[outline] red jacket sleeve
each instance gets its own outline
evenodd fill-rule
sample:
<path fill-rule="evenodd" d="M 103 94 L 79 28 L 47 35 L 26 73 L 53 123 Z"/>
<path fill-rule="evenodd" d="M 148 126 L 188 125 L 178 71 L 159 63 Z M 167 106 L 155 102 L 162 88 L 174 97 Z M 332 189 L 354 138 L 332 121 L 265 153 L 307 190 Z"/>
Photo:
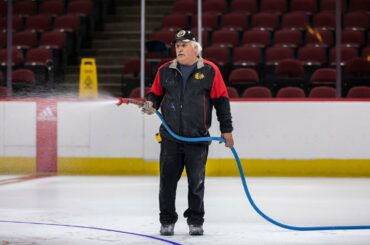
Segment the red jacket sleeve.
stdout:
<path fill-rule="evenodd" d="M 155 77 L 154 81 L 150 90 L 149 93 L 152 93 L 157 96 L 163 96 L 163 91 L 160 81 L 160 71 L 159 69 Z"/>
<path fill-rule="evenodd" d="M 212 87 L 210 93 L 210 97 L 213 99 L 223 97 L 229 98 L 228 95 L 226 86 L 220 71 L 219 69 L 214 63 L 205 61 L 211 65 L 215 72 L 215 74 Z"/>

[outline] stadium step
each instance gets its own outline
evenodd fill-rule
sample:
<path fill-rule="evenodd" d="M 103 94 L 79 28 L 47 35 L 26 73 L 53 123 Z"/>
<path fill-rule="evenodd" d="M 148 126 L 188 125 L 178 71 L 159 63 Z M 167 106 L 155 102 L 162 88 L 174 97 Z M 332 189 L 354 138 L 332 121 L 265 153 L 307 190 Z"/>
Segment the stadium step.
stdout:
<path fill-rule="evenodd" d="M 122 80 L 131 85 L 138 83 L 138 78 L 132 77 L 122 77 L 122 72 L 125 62 L 132 57 L 138 57 L 140 53 L 140 46 L 141 12 L 140 1 L 134 0 L 116 0 L 114 14 L 104 16 L 102 26 L 98 31 L 91 33 L 91 48 L 80 50 L 79 58 L 96 58 L 99 87 L 99 91 L 109 91 L 117 96 L 121 96 L 122 90 Z M 146 40 L 149 40 L 151 33 L 160 28 L 163 16 L 170 12 L 174 0 L 152 0 L 147 2 L 145 19 L 146 21 Z M 64 83 L 58 83 L 59 88 L 69 91 L 74 90 L 78 91 L 79 81 L 79 64 L 67 66 L 64 78 Z"/>

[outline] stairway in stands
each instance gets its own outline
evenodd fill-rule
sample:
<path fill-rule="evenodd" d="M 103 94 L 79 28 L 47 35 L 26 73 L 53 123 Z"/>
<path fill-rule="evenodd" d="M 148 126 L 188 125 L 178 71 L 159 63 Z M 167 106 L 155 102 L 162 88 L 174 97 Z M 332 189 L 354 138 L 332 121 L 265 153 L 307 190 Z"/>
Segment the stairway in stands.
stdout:
<path fill-rule="evenodd" d="M 80 54 L 81 58 L 87 57 L 96 59 L 98 76 L 99 90 L 99 94 L 109 94 L 115 96 L 122 96 L 122 72 L 125 62 L 130 58 L 140 56 L 140 30 L 141 26 L 140 21 L 141 8 L 139 0 L 116 0 L 115 13 L 104 17 L 102 27 L 102 31 L 96 31 L 92 33 L 92 47 L 88 49 L 82 49 Z M 149 40 L 151 33 L 155 30 L 160 28 L 163 16 L 170 12 L 173 0 L 151 0 L 146 2 L 146 40 Z M 74 91 L 78 91 L 79 79 L 79 64 L 67 66 L 64 82 L 60 84 L 61 90 Z"/>

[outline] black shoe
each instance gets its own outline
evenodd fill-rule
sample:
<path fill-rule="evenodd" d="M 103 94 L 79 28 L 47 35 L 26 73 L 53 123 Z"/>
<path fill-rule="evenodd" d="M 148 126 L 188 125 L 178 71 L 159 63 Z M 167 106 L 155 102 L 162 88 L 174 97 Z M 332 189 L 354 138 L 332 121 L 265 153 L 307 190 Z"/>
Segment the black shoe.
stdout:
<path fill-rule="evenodd" d="M 174 228 L 175 224 L 162 224 L 160 230 L 160 234 L 164 236 L 170 236 L 174 235 Z"/>
<path fill-rule="evenodd" d="M 189 234 L 191 235 L 195 235 L 195 236 L 199 235 L 203 235 L 203 226 L 201 225 L 196 225 L 190 224 L 189 227 Z"/>

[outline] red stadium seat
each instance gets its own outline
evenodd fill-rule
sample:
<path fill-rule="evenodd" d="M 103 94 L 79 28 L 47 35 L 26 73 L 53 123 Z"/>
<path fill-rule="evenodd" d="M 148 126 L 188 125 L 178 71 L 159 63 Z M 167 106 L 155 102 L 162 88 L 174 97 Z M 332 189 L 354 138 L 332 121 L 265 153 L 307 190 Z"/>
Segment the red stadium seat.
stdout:
<path fill-rule="evenodd" d="M 46 32 L 42 34 L 40 41 L 40 47 L 43 47 L 51 49 L 60 50 L 66 48 L 66 37 L 65 33 L 56 31 L 51 31 L 53 32 Z"/>
<path fill-rule="evenodd" d="M 341 56 L 341 60 L 340 62 L 342 66 L 346 65 L 348 61 L 352 59 L 353 58 L 358 57 L 358 49 L 354 47 L 350 47 L 342 46 L 340 48 Z M 336 47 L 332 47 L 329 52 L 329 64 L 333 66 L 336 65 Z"/>
<path fill-rule="evenodd" d="M 49 81 L 52 82 L 54 78 L 54 70 L 57 69 L 53 59 L 53 54 L 52 50 L 44 48 L 35 48 L 28 50 L 28 51 L 26 55 L 25 62 L 25 67 L 35 71 L 36 76 L 36 80 L 41 82 L 45 82 Z"/>
<path fill-rule="evenodd" d="M 175 1 L 174 5 L 173 5 L 171 13 L 174 14 L 175 14 L 193 15 L 197 13 L 197 3 L 193 1 L 183 0 L 179 0 L 181 1 Z"/>
<path fill-rule="evenodd" d="M 311 86 L 312 85 L 318 85 L 335 86 L 336 82 L 336 70 L 332 68 L 319 68 L 313 73 L 310 79 Z"/>
<path fill-rule="evenodd" d="M 18 67 L 22 65 L 24 61 L 24 58 L 22 52 L 16 48 L 13 47 L 12 52 L 12 63 L 11 65 L 15 67 Z M 8 52 L 6 48 L 2 49 L 0 49 L 0 66 L 4 66 L 3 67 L 7 65 L 7 52 Z"/>
<path fill-rule="evenodd" d="M 25 29 L 27 31 L 40 32 L 38 33 L 43 32 L 49 31 L 51 30 L 52 22 L 51 17 L 47 15 L 34 15 L 36 16 L 32 16 L 28 17 L 26 22 Z"/>
<path fill-rule="evenodd" d="M 172 41 L 173 41 L 175 33 L 173 31 L 165 30 L 159 30 L 161 31 L 156 31 L 152 32 L 150 40 L 153 41 L 159 41 L 164 43 L 169 46 L 170 46 Z"/>
<path fill-rule="evenodd" d="M 29 69 L 17 69 L 12 72 L 12 82 L 16 84 L 33 85 L 36 83 L 35 72 Z"/>
<path fill-rule="evenodd" d="M 209 32 L 204 30 L 202 30 L 202 47 L 205 47 L 210 45 L 210 39 Z M 191 30 L 192 32 L 196 37 L 199 43 L 198 32 L 198 28 L 194 27 Z"/>
<path fill-rule="evenodd" d="M 280 15 L 285 13 L 287 10 L 287 1 L 285 0 L 262 0 L 260 8 L 261 12 L 267 12 Z"/>
<path fill-rule="evenodd" d="M 6 48 L 7 44 L 7 33 L 4 32 L 0 32 L 0 49 L 5 48 Z"/>
<path fill-rule="evenodd" d="M 261 62 L 261 49 L 257 47 L 245 46 L 240 46 L 242 47 L 237 47 L 233 49 L 233 58 L 232 62 L 234 67 L 252 66 L 256 66 L 260 64 Z"/>
<path fill-rule="evenodd" d="M 252 68 L 237 68 L 232 71 L 228 79 L 231 84 L 250 83 L 258 83 L 259 81 L 259 77 L 257 72 Z"/>
<path fill-rule="evenodd" d="M 336 1 L 338 0 L 321 0 L 320 2 L 319 0 L 320 6 L 320 11 L 323 12 L 335 12 L 336 10 Z M 341 8 L 342 12 L 346 12 L 347 8 L 347 0 L 341 0 Z"/>
<path fill-rule="evenodd" d="M 239 34 L 237 31 L 222 29 L 221 30 L 215 31 L 213 32 L 212 37 L 212 46 L 217 45 L 215 46 L 227 47 L 231 47 L 238 46 L 239 42 Z"/>
<path fill-rule="evenodd" d="M 298 49 L 298 53 L 297 57 L 303 64 L 311 66 L 311 65 L 320 66 L 324 65 L 326 63 L 326 59 L 325 48 L 319 47 L 309 46 L 305 46 L 307 47 L 302 47 Z"/>
<path fill-rule="evenodd" d="M 17 16 L 13 16 L 12 19 L 12 30 L 15 31 L 19 31 L 23 30 L 23 21 L 21 17 Z M 0 31 L 2 32 L 6 32 L 7 30 L 7 22 L 8 24 L 7 18 L 9 17 L 5 16 L 4 17 L 0 17 Z"/>
<path fill-rule="evenodd" d="M 369 60 L 370 56 L 370 47 L 365 47 L 367 48 L 363 48 L 361 54 L 361 56 Z"/>
<path fill-rule="evenodd" d="M 279 16 L 273 13 L 268 13 L 262 12 L 264 13 L 258 13 L 252 16 L 252 29 L 258 30 L 262 30 L 273 31 L 277 29 L 279 25 Z"/>
<path fill-rule="evenodd" d="M 365 43 L 365 33 L 362 31 L 357 31 L 346 29 L 344 30 L 342 30 L 341 37 L 341 41 L 342 45 L 345 45 L 349 47 L 358 47 L 356 48 L 363 46 Z"/>
<path fill-rule="evenodd" d="M 256 13 L 257 9 L 257 7 L 256 0 L 233 0 L 231 3 L 231 12 L 238 12 L 247 15 L 251 15 Z"/>
<path fill-rule="evenodd" d="M 28 17 L 36 14 L 36 2 L 34 1 L 22 1 L 18 2 L 14 2 L 13 5 L 13 15 L 17 15 L 23 17 Z"/>
<path fill-rule="evenodd" d="M 71 32 L 78 32 L 80 29 L 80 19 L 78 16 L 74 15 L 65 15 L 61 16 L 57 16 L 55 19 L 54 27 L 53 29 L 54 31 Z"/>
<path fill-rule="evenodd" d="M 350 74 L 353 75 L 359 76 L 370 75 L 370 62 L 367 61 L 367 59 L 359 57 L 351 59 L 347 63 L 346 69 L 345 71 Z"/>
<path fill-rule="evenodd" d="M 231 62 L 230 61 L 230 53 L 229 49 L 224 47 L 210 46 L 211 47 L 206 47 L 203 51 L 203 56 L 207 59 L 213 61 L 219 68 L 223 76 L 223 77 L 227 77 L 229 72 Z"/>
<path fill-rule="evenodd" d="M 279 90 L 276 96 L 276 98 L 305 98 L 305 93 L 303 89 L 298 87 L 284 87 Z"/>
<path fill-rule="evenodd" d="M 218 22 L 217 15 L 215 15 L 211 13 L 204 13 L 202 16 L 202 26 L 203 30 L 208 31 L 213 31 L 217 29 L 218 27 Z M 190 26 L 197 28 L 198 26 L 198 15 L 193 15 L 191 19 L 191 20 L 192 25 Z"/>
<path fill-rule="evenodd" d="M 221 47 L 212 46 L 210 47 L 206 47 L 203 51 L 203 56 L 210 60 L 214 62 L 219 66 L 224 66 L 230 63 L 230 58 L 229 51 L 227 48 Z"/>
<path fill-rule="evenodd" d="M 221 15 L 226 12 L 227 12 L 227 5 L 226 1 L 221 0 L 205 0 L 203 3 L 203 12 L 206 13 L 211 13 L 215 15 Z"/>
<path fill-rule="evenodd" d="M 358 30 L 363 31 L 369 29 L 369 16 L 366 12 L 358 11 L 356 12 L 350 12 L 346 14 L 345 15 L 343 19 L 343 27 L 346 29 Z"/>
<path fill-rule="evenodd" d="M 302 31 L 306 29 L 306 27 L 309 23 L 308 17 L 305 13 L 297 12 L 289 12 L 291 13 L 287 13 L 282 16 L 282 28 L 285 29 L 290 29 L 297 30 L 295 29 Z"/>
<path fill-rule="evenodd" d="M 329 30 L 334 31 L 336 27 L 336 18 L 335 13 L 329 12 L 322 12 L 315 14 L 313 17 L 313 25 L 316 29 L 323 30 Z"/>
<path fill-rule="evenodd" d="M 265 61 L 266 65 L 276 65 L 281 61 L 287 59 L 293 59 L 294 57 L 294 50 L 291 48 L 282 47 L 278 47 L 274 46 L 275 47 L 270 47 L 266 49 L 265 57 Z"/>
<path fill-rule="evenodd" d="M 228 79 L 229 84 L 234 87 L 241 93 L 245 90 L 246 87 L 254 86 L 258 84 L 259 82 L 259 77 L 257 72 L 252 68 L 239 68 L 232 70 L 232 71 L 229 76 Z"/>
<path fill-rule="evenodd" d="M 53 17 L 66 14 L 65 13 L 65 9 L 64 2 L 63 0 L 55 0 L 53 1 L 42 1 L 40 4 L 40 8 L 39 12 L 40 14 L 49 15 Z"/>
<path fill-rule="evenodd" d="M 349 11 L 365 11 L 369 13 L 370 13 L 370 8 L 369 1 L 367 0 L 352 0 L 350 1 L 349 2 Z"/>
<path fill-rule="evenodd" d="M 317 11 L 316 0 L 291 0 L 290 5 L 290 11 L 295 12 L 302 12 L 308 15 L 311 15 Z"/>
<path fill-rule="evenodd" d="M 248 28 L 249 24 L 248 23 L 248 19 L 246 15 L 238 12 L 232 12 L 234 13 L 224 14 L 222 17 L 221 25 L 221 29 L 227 29 L 231 30 L 242 31 Z"/>
<path fill-rule="evenodd" d="M 264 48 L 270 45 L 271 37 L 271 35 L 269 31 L 257 30 L 248 30 L 243 33 L 242 42 L 243 45 L 246 45 L 254 47 Z"/>
<path fill-rule="evenodd" d="M 86 17 L 91 16 L 93 12 L 93 5 L 92 1 L 88 0 L 78 0 L 80 1 L 76 1 L 70 2 L 68 3 L 67 14 L 74 14 L 79 16 Z"/>
<path fill-rule="evenodd" d="M 229 98 L 238 98 L 239 96 L 239 94 L 236 88 L 227 86 L 227 90 Z"/>
<path fill-rule="evenodd" d="M 18 48 L 19 49 L 27 50 L 28 49 L 36 47 L 38 43 L 37 40 L 37 34 L 34 32 L 27 31 L 25 32 L 17 32 L 13 34 L 13 46 Z"/>
<path fill-rule="evenodd" d="M 51 66 L 53 61 L 53 57 L 52 52 L 50 49 L 42 48 L 33 48 L 35 49 L 31 49 L 27 52 L 25 62 L 25 66 L 41 66 L 46 67 L 46 68 Z"/>
<path fill-rule="evenodd" d="M 352 87 L 348 92 L 346 97 L 349 98 L 370 98 L 370 87 L 366 86 L 355 86 L 357 87 Z"/>
<path fill-rule="evenodd" d="M 7 97 L 7 88 L 5 87 L 0 86 L 0 98 L 3 97 L 3 98 Z"/>
<path fill-rule="evenodd" d="M 280 76 L 280 75 L 284 76 L 293 77 L 299 77 L 303 75 L 304 73 L 304 69 L 302 64 L 301 61 L 294 59 L 285 59 L 287 60 L 282 60 L 277 66 L 275 72 L 276 75 Z"/>
<path fill-rule="evenodd" d="M 302 35 L 301 31 L 297 30 L 279 30 L 274 33 L 274 38 L 273 43 L 275 46 L 279 46 L 295 48 L 301 45 L 302 43 Z"/>
<path fill-rule="evenodd" d="M 311 89 L 308 97 L 311 98 L 336 98 L 336 89 L 332 87 L 324 86 L 319 86 Z"/>
<path fill-rule="evenodd" d="M 189 23 L 188 25 L 187 17 L 184 15 L 175 14 L 171 14 L 165 16 L 162 21 L 162 30 L 178 31 L 179 30 L 184 29 L 188 29 Z"/>
<path fill-rule="evenodd" d="M 272 98 L 272 94 L 270 89 L 266 87 L 258 86 L 253 86 L 255 87 L 250 87 L 245 90 L 242 95 L 243 98 Z"/>
<path fill-rule="evenodd" d="M 304 84 L 304 78 L 305 72 L 303 64 L 299 60 L 293 59 L 287 59 L 280 61 L 276 66 L 273 79 L 270 79 L 273 81 L 266 81 L 270 83 L 273 82 L 273 86 L 275 89 L 289 85 L 292 86 L 303 86 Z"/>
<path fill-rule="evenodd" d="M 370 86 L 370 63 L 367 59 L 359 57 L 351 59 L 347 62 L 347 66 L 345 68 L 343 78 L 344 88 L 348 88 L 361 85 Z"/>

